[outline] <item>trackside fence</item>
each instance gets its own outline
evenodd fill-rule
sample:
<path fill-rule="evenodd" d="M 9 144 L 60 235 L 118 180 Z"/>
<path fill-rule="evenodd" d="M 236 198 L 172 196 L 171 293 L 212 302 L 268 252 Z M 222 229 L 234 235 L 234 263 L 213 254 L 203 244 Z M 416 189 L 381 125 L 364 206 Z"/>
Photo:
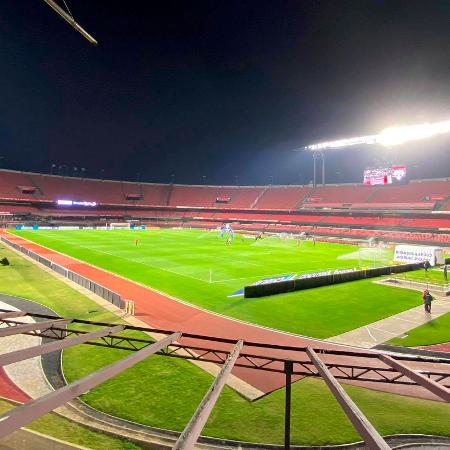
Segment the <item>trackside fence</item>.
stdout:
<path fill-rule="evenodd" d="M 18 251 L 28 256 L 34 260 L 40 263 L 72 281 L 96 294 L 118 307 L 122 309 L 125 307 L 125 303 L 119 294 L 95 282 L 45 258 L 32 251 L 9 240 L 3 236 L 1 236 L 1 241 Z"/>

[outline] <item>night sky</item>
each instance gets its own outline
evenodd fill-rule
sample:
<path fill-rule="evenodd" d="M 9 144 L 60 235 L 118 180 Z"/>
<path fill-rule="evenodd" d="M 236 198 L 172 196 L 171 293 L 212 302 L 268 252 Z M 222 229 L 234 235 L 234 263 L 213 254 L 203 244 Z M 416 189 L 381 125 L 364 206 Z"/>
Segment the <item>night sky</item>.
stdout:
<path fill-rule="evenodd" d="M 286 0 L 222 1 L 66 0 L 76 20 L 100 42 L 98 48 L 91 45 L 40 0 L 2 0 L 0 4 L 0 166 L 12 169 L 49 172 L 51 164 L 69 167 L 63 170 L 72 173 L 73 167 L 86 168 L 86 176 L 98 177 L 101 172 L 108 178 L 162 182 L 174 182 L 200 184 L 204 175 L 210 184 L 305 184 L 312 179 L 312 155 L 291 151 L 297 147 L 329 139 L 376 133 L 388 126 L 450 119 L 450 2 L 446 0 L 358 0 L 352 1 Z M 450 176 L 450 134 L 388 150 L 373 146 L 337 151 L 327 155 L 327 178 L 329 182 L 361 181 L 363 167 L 406 162 L 413 177 L 425 178 Z"/>

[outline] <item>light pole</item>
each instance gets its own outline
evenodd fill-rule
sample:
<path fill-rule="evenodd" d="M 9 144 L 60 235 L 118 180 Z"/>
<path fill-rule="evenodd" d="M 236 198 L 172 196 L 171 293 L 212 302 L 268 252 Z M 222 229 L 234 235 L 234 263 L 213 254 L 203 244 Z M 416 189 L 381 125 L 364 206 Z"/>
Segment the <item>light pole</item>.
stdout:
<path fill-rule="evenodd" d="M 316 186 L 316 165 L 317 153 L 315 152 L 313 152 L 313 188 L 317 187 Z"/>
<path fill-rule="evenodd" d="M 322 185 L 325 186 L 325 156 L 323 151 L 319 150 L 320 151 L 314 151 L 313 154 L 313 169 L 314 173 L 313 180 L 313 186 L 315 189 L 316 185 L 316 159 L 320 157 L 322 161 Z"/>
<path fill-rule="evenodd" d="M 273 180 L 274 178 L 272 174 L 270 177 L 269 175 L 269 185 L 273 185 Z"/>
<path fill-rule="evenodd" d="M 238 175 L 235 175 L 235 180 L 236 186 L 239 186 L 239 179 Z"/>
<path fill-rule="evenodd" d="M 322 160 L 322 186 L 325 186 L 325 155 L 323 151 L 320 151 L 321 156 Z"/>
<path fill-rule="evenodd" d="M 50 169 L 50 175 L 53 175 L 53 171 L 56 167 L 56 164 L 52 163 L 54 164 L 51 164 Z"/>
<path fill-rule="evenodd" d="M 206 175 L 202 175 L 202 181 L 205 186 L 206 184 L 206 177 L 207 179 Z"/>

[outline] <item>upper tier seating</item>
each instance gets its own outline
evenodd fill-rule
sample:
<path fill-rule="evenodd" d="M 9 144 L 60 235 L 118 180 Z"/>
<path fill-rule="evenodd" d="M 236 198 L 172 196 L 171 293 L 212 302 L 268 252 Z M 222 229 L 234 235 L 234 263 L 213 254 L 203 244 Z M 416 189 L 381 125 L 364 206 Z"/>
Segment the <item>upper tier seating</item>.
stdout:
<path fill-rule="evenodd" d="M 300 209 L 335 208 L 368 209 L 393 209 L 398 210 L 419 209 L 430 210 L 441 205 L 443 210 L 450 210 L 450 180 L 441 180 L 412 182 L 406 185 L 373 186 L 355 185 L 330 185 L 313 188 L 306 186 L 278 186 L 256 187 L 221 186 L 200 186 L 136 183 L 116 181 L 107 181 L 36 174 L 0 170 L 0 199 L 53 202 L 59 199 L 66 199 L 96 202 L 105 205 L 127 205 L 188 207 L 293 211 Z"/>
<path fill-rule="evenodd" d="M 218 188 L 211 188 L 207 186 L 196 186 L 174 185 L 171 195 L 169 205 L 172 206 L 206 207 L 214 207 L 218 196 Z"/>
<path fill-rule="evenodd" d="M 303 207 L 310 208 L 325 207 L 330 208 L 350 207 L 355 209 L 432 209 L 435 205 L 436 201 L 449 198 L 450 196 L 450 180 L 435 180 L 433 181 L 427 181 L 413 182 L 403 185 L 396 185 L 374 186 L 355 185 L 351 186 L 341 185 L 317 187 L 313 190 Z"/>
<path fill-rule="evenodd" d="M 215 198 L 214 201 L 214 207 L 226 208 L 247 209 L 251 208 L 252 205 L 264 191 L 264 187 L 220 187 L 217 191 L 216 198 L 229 198 L 230 200 L 226 203 L 217 203 Z"/>
<path fill-rule="evenodd" d="M 0 171 L 0 198 L 5 199 L 12 199 L 16 200 L 23 199 L 29 200 L 33 197 L 32 193 L 25 194 L 20 187 L 23 186 L 33 186 L 33 185 L 28 174 L 19 172 Z"/>
<path fill-rule="evenodd" d="M 445 198 L 450 196 L 450 181 L 420 181 L 402 185 L 395 185 L 379 186 L 371 197 L 370 200 L 371 203 L 411 203 L 433 201 L 433 197 L 443 197 Z"/>
<path fill-rule="evenodd" d="M 267 188 L 257 202 L 255 206 L 256 209 L 267 209 L 290 210 L 294 210 L 298 209 L 300 205 L 311 190 L 311 188 L 304 186 L 293 187 L 287 186 L 272 186 Z"/>
<path fill-rule="evenodd" d="M 334 204 L 332 203 L 341 204 L 366 203 L 371 195 L 373 195 L 374 187 L 359 185 L 327 185 L 325 186 L 318 186 L 312 190 L 307 201 L 308 203 L 319 204 L 323 203 Z"/>

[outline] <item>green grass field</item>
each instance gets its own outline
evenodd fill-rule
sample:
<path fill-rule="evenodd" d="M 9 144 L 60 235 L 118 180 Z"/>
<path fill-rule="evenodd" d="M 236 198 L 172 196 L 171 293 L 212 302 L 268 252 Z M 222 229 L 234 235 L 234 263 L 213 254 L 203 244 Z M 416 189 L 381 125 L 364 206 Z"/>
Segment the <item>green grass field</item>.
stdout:
<path fill-rule="evenodd" d="M 423 269 L 418 270 L 397 275 L 396 277 L 403 279 L 414 281 L 418 281 L 427 283 L 434 284 L 441 286 L 449 285 L 449 283 L 445 281 L 443 274 L 443 270 L 440 266 L 435 268 L 430 268 L 427 272 Z"/>
<path fill-rule="evenodd" d="M 405 346 L 412 347 L 436 344 L 445 343 L 450 341 L 450 313 L 448 313 L 408 332 L 406 338 L 394 338 L 387 343 L 399 346 Z"/>
<path fill-rule="evenodd" d="M 187 361 L 154 356 L 91 391 L 81 398 L 92 406 L 111 414 L 150 425 L 178 430 L 184 427 L 212 381 L 212 377 Z M 0 244 L 0 254 L 8 257 L 13 265 L 0 268 L 1 292 L 31 299 L 49 307 L 62 316 L 105 322 L 120 322 L 117 318 L 89 299 Z M 226 386 L 205 428 L 205 434 L 218 437 L 281 444 L 283 437 L 284 390 L 272 393 L 255 402 L 249 402 Z M 450 405 L 378 392 L 351 386 L 343 386 L 348 393 L 382 434 L 408 433 L 450 435 L 448 424 Z M 316 445 L 351 442 L 360 439 L 336 402 L 324 384 L 316 379 L 306 379 L 293 384 L 292 439 L 294 444 Z M 65 350 L 63 360 L 64 371 L 68 380 L 72 381 L 124 356 L 127 352 L 91 346 L 77 346 Z M 132 445 L 101 435 L 96 437 L 66 422 L 62 430 L 56 420 L 58 416 L 48 415 L 41 420 L 34 422 L 31 427 L 45 433 L 97 449 L 136 448 Z M 0 403 L 0 412 L 5 409 Z"/>
<path fill-rule="evenodd" d="M 15 233 L 30 240 L 154 288 L 209 310 L 246 321 L 282 330 L 319 338 L 334 336 L 419 305 L 422 299 L 415 292 L 377 284 L 369 280 L 364 280 L 257 299 L 229 298 L 229 294 L 262 278 L 285 274 L 311 272 L 337 268 L 366 267 L 390 263 L 393 251 L 385 249 L 363 249 L 359 251 L 357 246 L 305 241 L 283 240 L 277 237 L 270 237 L 257 241 L 237 236 L 232 245 L 225 245 L 216 232 L 208 232 L 197 230 L 167 230 L 145 231 L 117 230 L 113 231 L 95 230 L 65 231 L 20 231 Z M 137 237 L 140 244 L 134 245 Z"/>
<path fill-rule="evenodd" d="M 411 347 L 429 345 L 450 342 L 450 313 L 448 313 L 423 325 L 413 329 L 408 332 L 406 337 L 399 337 L 391 339 L 389 343 L 394 345 Z M 450 285 L 444 279 L 442 267 L 430 268 L 427 272 L 422 269 L 397 275 L 396 278 L 409 281 L 417 281 L 440 286 L 450 288 Z"/>

